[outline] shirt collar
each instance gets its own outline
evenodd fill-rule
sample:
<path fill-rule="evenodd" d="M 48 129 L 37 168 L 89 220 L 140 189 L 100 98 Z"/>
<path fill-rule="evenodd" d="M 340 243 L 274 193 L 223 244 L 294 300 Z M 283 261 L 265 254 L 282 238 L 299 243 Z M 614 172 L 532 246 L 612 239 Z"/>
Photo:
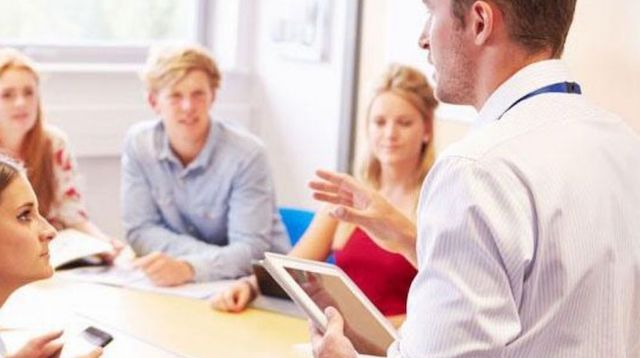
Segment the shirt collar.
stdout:
<path fill-rule="evenodd" d="M 220 140 L 220 131 L 219 124 L 209 118 L 210 122 L 209 131 L 205 144 L 197 157 L 185 168 L 191 170 L 206 166 L 210 161 L 216 145 Z M 158 160 L 164 160 L 173 162 L 182 165 L 180 160 L 171 148 L 169 138 L 165 131 L 164 125 L 160 119 L 158 124 L 158 128 L 161 132 L 161 141 L 159 151 L 157 156 Z"/>
<path fill-rule="evenodd" d="M 517 72 L 495 90 L 484 104 L 479 113 L 479 120 L 477 124 L 481 126 L 488 123 L 496 120 L 506 112 L 509 107 L 519 99 L 531 92 L 548 85 L 559 82 L 567 81 L 571 81 L 571 77 L 568 69 L 564 63 L 560 60 L 545 60 L 528 65 Z"/>

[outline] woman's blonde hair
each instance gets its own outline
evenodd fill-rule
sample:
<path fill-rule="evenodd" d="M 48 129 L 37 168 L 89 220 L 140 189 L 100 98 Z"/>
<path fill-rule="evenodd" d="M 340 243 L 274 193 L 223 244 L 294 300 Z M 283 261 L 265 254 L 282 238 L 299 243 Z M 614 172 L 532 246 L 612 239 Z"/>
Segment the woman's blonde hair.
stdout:
<path fill-rule="evenodd" d="M 45 129 L 41 100 L 38 96 L 37 112 L 35 124 L 27 133 L 25 137 L 19 153 L 26 166 L 28 178 L 32 185 L 37 196 L 40 206 L 40 213 L 46 218 L 54 199 L 55 181 L 51 179 L 53 175 L 52 148 L 51 140 Z M 8 48 L 0 48 L 0 77 L 7 71 L 16 69 L 29 71 L 35 78 L 37 86 L 39 83 L 39 76 L 34 62 L 28 57 L 16 49 Z"/>
<path fill-rule="evenodd" d="M 218 67 L 210 53 L 203 47 L 195 45 L 180 47 L 158 47 L 150 49 L 148 57 L 144 68 L 141 74 L 141 77 L 146 86 L 148 91 L 152 92 L 172 85 L 184 78 L 191 71 L 198 70 L 203 71 L 207 76 L 212 90 L 216 90 L 219 86 L 221 77 Z"/>
<path fill-rule="evenodd" d="M 405 65 L 390 64 L 375 85 L 367 110 L 367 127 L 372 104 L 377 96 L 384 93 L 390 92 L 402 98 L 413 106 L 421 115 L 426 128 L 433 134 L 433 122 L 434 112 L 438 104 L 432 89 L 424 75 L 418 70 Z M 375 189 L 379 189 L 381 184 L 381 163 L 375 156 L 369 146 L 366 152 L 366 156 L 361 166 L 358 174 L 363 181 Z M 416 187 L 420 186 L 435 161 L 435 149 L 430 140 L 424 143 L 421 152 L 421 161 L 413 179 Z"/>
<path fill-rule="evenodd" d="M 433 135 L 433 122 L 434 112 L 438 104 L 432 89 L 424 75 L 419 71 L 409 66 L 397 64 L 390 64 L 374 86 L 367 110 L 367 127 L 372 104 L 379 94 L 390 92 L 396 94 L 408 102 L 419 111 L 426 127 Z M 357 172 L 358 178 L 374 189 L 379 190 L 381 185 L 381 164 L 368 145 L 365 156 Z M 425 142 L 421 150 L 421 159 L 413 179 L 414 187 L 417 194 L 422 182 L 435 161 L 435 149 L 431 142 Z M 334 242 L 345 243 L 357 227 L 350 223 L 340 222 L 334 235 Z M 419 200 L 416 194 L 415 206 Z"/>

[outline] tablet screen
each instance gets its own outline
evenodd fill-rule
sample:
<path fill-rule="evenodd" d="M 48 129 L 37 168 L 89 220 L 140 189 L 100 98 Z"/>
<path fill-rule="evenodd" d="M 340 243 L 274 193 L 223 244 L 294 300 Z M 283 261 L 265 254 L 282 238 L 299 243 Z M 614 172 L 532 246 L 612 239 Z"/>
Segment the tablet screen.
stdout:
<path fill-rule="evenodd" d="M 384 355 L 387 349 L 394 339 L 374 317 L 359 298 L 354 294 L 338 275 L 325 273 L 311 272 L 289 267 L 284 268 L 294 280 L 311 299 L 322 311 L 329 306 L 333 306 L 342 314 L 344 321 L 345 334 L 351 341 L 358 352 L 362 354 Z"/>

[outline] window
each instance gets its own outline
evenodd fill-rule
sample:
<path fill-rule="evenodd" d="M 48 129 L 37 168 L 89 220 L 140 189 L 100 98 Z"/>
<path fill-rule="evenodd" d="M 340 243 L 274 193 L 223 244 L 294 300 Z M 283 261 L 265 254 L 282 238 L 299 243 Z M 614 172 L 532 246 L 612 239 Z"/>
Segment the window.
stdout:
<path fill-rule="evenodd" d="M 148 46 L 155 43 L 188 42 L 206 43 L 206 31 L 207 0 L 162 0 L 142 1 L 120 0 L 0 0 L 0 42 L 6 46 L 18 47 L 38 61 L 51 63 L 68 62 L 139 63 L 144 59 Z"/>

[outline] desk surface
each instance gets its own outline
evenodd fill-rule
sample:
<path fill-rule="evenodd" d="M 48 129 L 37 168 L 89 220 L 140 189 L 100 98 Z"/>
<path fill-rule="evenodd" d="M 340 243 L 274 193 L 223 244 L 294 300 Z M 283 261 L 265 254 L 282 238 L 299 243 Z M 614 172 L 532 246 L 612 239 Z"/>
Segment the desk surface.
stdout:
<path fill-rule="evenodd" d="M 181 357 L 308 357 L 296 345 L 307 343 L 309 339 L 306 320 L 253 309 L 249 309 L 240 314 L 229 314 L 212 311 L 204 301 L 92 284 L 71 282 L 60 278 L 55 278 L 27 286 L 14 293 L 0 312 L 0 327 L 65 327 L 73 320 L 93 321 L 99 327 L 124 334 L 142 342 L 135 356 L 144 351 L 144 343 L 161 349 L 171 355 Z M 125 347 L 133 347 L 130 340 L 119 345 L 117 337 L 105 350 L 104 357 L 121 356 Z"/>

